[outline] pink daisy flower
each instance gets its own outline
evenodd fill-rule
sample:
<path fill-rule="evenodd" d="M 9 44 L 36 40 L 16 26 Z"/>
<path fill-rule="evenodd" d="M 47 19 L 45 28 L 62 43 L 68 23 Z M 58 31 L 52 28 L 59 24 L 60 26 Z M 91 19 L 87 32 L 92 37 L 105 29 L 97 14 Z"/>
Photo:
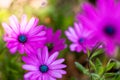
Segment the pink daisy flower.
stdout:
<path fill-rule="evenodd" d="M 82 24 L 78 23 L 74 23 L 74 28 L 70 27 L 69 27 L 67 31 L 65 31 L 65 33 L 67 37 L 72 43 L 70 46 L 70 50 L 72 51 L 76 51 L 79 52 L 84 51 L 84 53 L 86 53 L 88 48 L 89 49 L 91 50 L 95 45 L 95 39 L 93 44 L 92 35 L 91 36 L 92 32 L 88 30 L 88 29 L 83 27 Z"/>
<path fill-rule="evenodd" d="M 10 24 L 11 25 L 5 24 L 7 23 L 2 23 L 4 29 L 6 33 L 5 32 L 4 38 L 4 42 L 5 40 L 7 44 L 6 45 L 10 50 L 11 53 L 15 53 L 18 50 L 21 54 L 24 53 L 31 53 L 35 52 L 35 49 L 39 48 L 37 47 L 42 47 L 44 46 L 44 42 L 46 38 L 45 37 L 45 31 L 41 31 L 43 30 L 43 26 L 37 26 L 38 22 L 38 19 L 33 17 L 32 17 L 28 23 L 27 24 L 27 19 L 26 15 L 23 15 L 20 23 L 19 23 L 17 18 L 15 18 L 17 17 L 13 15 L 9 18 Z"/>
<path fill-rule="evenodd" d="M 47 38 L 45 44 L 48 48 L 49 53 L 51 54 L 57 51 L 60 51 L 66 48 L 65 39 L 59 37 L 61 37 L 61 30 L 57 30 L 54 34 L 53 31 L 53 30 L 54 29 L 45 27 L 46 35 Z"/>
<path fill-rule="evenodd" d="M 116 44 L 120 44 L 120 17 L 120 1 L 114 0 L 97 0 L 96 7 L 92 5 L 89 3 L 84 3 L 82 6 L 83 12 L 77 15 L 77 20 L 81 22 L 84 26 L 84 27 L 88 27 L 92 29 L 94 32 L 93 36 L 94 35 L 95 35 L 97 40 L 101 42 L 102 42 L 106 52 L 109 56 L 113 55 L 113 54 L 116 50 Z"/>
<path fill-rule="evenodd" d="M 57 52 L 54 53 L 50 56 L 49 57 L 48 48 L 46 47 L 42 48 L 44 49 L 39 49 L 37 54 L 32 54 L 29 56 L 22 57 L 22 60 L 27 64 L 25 64 L 21 67 L 23 67 L 23 69 L 30 71 L 28 72 L 24 75 L 24 79 L 27 80 L 56 80 L 56 78 L 62 78 L 62 74 L 66 74 L 66 72 L 67 71 L 61 70 L 67 66 L 61 63 L 64 62 L 64 59 L 60 59 L 56 60 L 56 57 L 57 59 L 59 53 Z"/>

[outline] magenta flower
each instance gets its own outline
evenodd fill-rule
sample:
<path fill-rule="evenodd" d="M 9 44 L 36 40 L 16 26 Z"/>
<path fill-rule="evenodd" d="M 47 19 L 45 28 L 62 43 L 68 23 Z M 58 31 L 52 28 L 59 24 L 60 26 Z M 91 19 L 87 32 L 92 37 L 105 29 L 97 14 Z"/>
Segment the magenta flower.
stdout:
<path fill-rule="evenodd" d="M 116 44 L 120 44 L 120 18 L 119 19 L 120 15 L 120 1 L 118 0 L 119 1 L 111 0 L 97 0 L 96 8 L 92 5 L 88 3 L 84 3 L 82 6 L 83 12 L 77 15 L 77 20 L 81 22 L 84 26 L 84 27 L 88 27 L 94 31 L 94 34 L 92 35 L 95 35 L 97 40 L 103 43 L 103 45 L 105 48 L 106 53 L 110 56 L 115 52 L 116 48 Z"/>
<path fill-rule="evenodd" d="M 42 47 L 44 46 L 44 42 L 46 38 L 45 37 L 45 31 L 42 31 L 43 27 L 44 26 L 37 26 L 38 22 L 38 19 L 33 17 L 32 17 L 28 23 L 27 24 L 27 19 L 26 15 L 23 15 L 20 23 L 19 23 L 17 18 L 15 18 L 17 17 L 13 15 L 9 18 L 10 24 L 10 25 L 5 24 L 7 23 L 2 23 L 4 29 L 6 33 L 4 36 L 4 41 L 8 42 L 7 43 L 6 46 L 9 48 L 11 53 L 15 53 L 18 50 L 21 54 L 25 52 L 27 53 L 31 53 L 35 52 L 35 49 L 39 48 L 37 47 Z"/>
<path fill-rule="evenodd" d="M 95 39 L 93 44 L 92 35 L 91 34 L 93 33 L 86 28 L 81 25 L 83 24 L 77 23 L 79 24 L 75 23 L 74 26 L 74 28 L 70 27 L 69 27 L 67 31 L 65 31 L 65 33 L 67 37 L 72 43 L 70 46 L 70 50 L 73 51 L 78 51 L 76 52 L 84 51 L 84 53 L 88 52 L 85 50 L 90 49 L 91 50 L 95 45 Z"/>
<path fill-rule="evenodd" d="M 47 38 L 45 44 L 48 48 L 49 53 L 51 54 L 57 51 L 60 51 L 66 48 L 65 39 L 61 38 L 60 39 L 61 33 L 61 32 L 62 31 L 58 30 L 54 33 L 53 34 L 53 29 L 51 28 L 44 27 L 46 32 L 46 36 Z"/>
<path fill-rule="evenodd" d="M 22 57 L 22 60 L 27 64 L 25 64 L 21 67 L 23 67 L 23 69 L 30 71 L 28 72 L 24 75 L 24 79 L 27 80 L 56 80 L 56 78 L 62 78 L 62 74 L 66 74 L 66 72 L 67 71 L 61 70 L 67 66 L 61 63 L 64 62 L 64 59 L 60 59 L 56 60 L 56 59 L 58 56 L 58 52 L 53 53 L 50 57 L 48 51 L 47 47 L 46 47 L 42 49 L 39 49 L 37 54 L 32 54 L 28 56 L 24 57 Z"/>

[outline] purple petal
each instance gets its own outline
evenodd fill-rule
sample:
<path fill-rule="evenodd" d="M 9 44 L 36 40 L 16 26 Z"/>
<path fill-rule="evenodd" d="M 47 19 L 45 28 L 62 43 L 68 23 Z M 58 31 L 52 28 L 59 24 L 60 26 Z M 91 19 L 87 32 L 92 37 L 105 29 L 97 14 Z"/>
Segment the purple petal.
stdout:
<path fill-rule="evenodd" d="M 52 70 L 58 72 L 62 74 L 66 74 L 66 71 L 62 70 Z"/>
<path fill-rule="evenodd" d="M 2 23 L 2 25 L 6 33 L 11 34 L 11 32 L 13 32 L 11 28 L 10 29 L 10 25 L 9 27 L 6 23 Z"/>
<path fill-rule="evenodd" d="M 50 76 L 51 75 L 53 77 L 58 78 L 62 78 L 62 77 L 61 73 L 58 72 L 54 70 L 51 70 L 48 72 Z"/>
<path fill-rule="evenodd" d="M 36 72 L 29 72 L 25 74 L 24 77 L 25 80 L 29 80 L 29 79 L 31 76 L 32 75 Z"/>
<path fill-rule="evenodd" d="M 16 34 L 19 34 L 19 26 L 20 26 L 16 17 L 17 16 L 12 15 L 9 19 L 10 23 L 10 27 L 13 29 Z"/>
<path fill-rule="evenodd" d="M 36 66 L 32 65 L 30 65 L 24 64 L 22 67 L 23 69 L 31 71 L 38 71 L 38 68 Z"/>
<path fill-rule="evenodd" d="M 68 39 L 73 42 L 77 42 L 75 41 L 79 38 L 75 38 L 73 35 L 72 36 L 70 32 L 66 31 L 65 32 L 65 33 Z"/>
<path fill-rule="evenodd" d="M 27 25 L 25 29 L 25 32 L 28 32 L 29 31 L 36 26 L 39 20 L 36 18 L 32 17 Z"/>
<path fill-rule="evenodd" d="M 48 65 L 52 63 L 58 56 L 58 54 L 60 53 L 56 52 L 52 54 L 49 58 L 47 63 Z"/>
<path fill-rule="evenodd" d="M 74 26 L 77 34 L 79 37 L 82 32 L 83 30 L 82 24 L 78 23 L 80 24 L 74 23 Z"/>
<path fill-rule="evenodd" d="M 41 76 L 43 75 L 39 72 L 36 72 L 32 75 L 31 80 L 36 80 Z"/>
<path fill-rule="evenodd" d="M 51 65 L 55 65 L 63 63 L 65 60 L 66 59 L 59 59 L 57 60 L 52 63 L 51 64 Z"/>
<path fill-rule="evenodd" d="M 13 55 L 16 51 L 17 49 L 17 45 L 16 47 L 10 48 L 10 51 Z"/>
<path fill-rule="evenodd" d="M 60 69 L 68 67 L 67 66 L 63 64 L 58 64 L 60 65 L 56 64 L 58 65 L 50 65 L 50 69 L 54 69 L 55 70 L 56 69 Z"/>
<path fill-rule="evenodd" d="M 78 37 L 75 32 L 73 28 L 71 27 L 68 28 L 68 29 L 72 36 L 74 36 L 76 39 Z"/>
<path fill-rule="evenodd" d="M 25 15 L 23 15 L 21 20 L 20 27 L 20 31 L 23 32 L 24 32 L 25 28 L 27 24 L 27 16 Z"/>
<path fill-rule="evenodd" d="M 70 45 L 70 49 L 71 51 L 75 51 L 78 45 L 79 44 L 74 43 Z"/>
<path fill-rule="evenodd" d="M 46 64 L 48 60 L 48 55 L 49 57 L 48 52 L 48 48 L 46 47 L 44 47 L 42 51 L 42 58 L 45 64 Z"/>

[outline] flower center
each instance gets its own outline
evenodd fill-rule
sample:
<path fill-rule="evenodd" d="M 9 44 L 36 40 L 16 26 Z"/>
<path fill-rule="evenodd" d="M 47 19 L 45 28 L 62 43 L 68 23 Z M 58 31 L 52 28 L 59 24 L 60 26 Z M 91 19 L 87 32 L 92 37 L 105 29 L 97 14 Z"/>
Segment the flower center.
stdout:
<path fill-rule="evenodd" d="M 86 40 L 83 38 L 81 38 L 78 40 L 80 44 L 81 43 L 82 43 Z"/>
<path fill-rule="evenodd" d="M 52 44 L 54 43 L 48 43 L 47 45 L 49 53 L 51 51 L 52 51 L 54 45 Z"/>
<path fill-rule="evenodd" d="M 49 70 L 48 66 L 44 65 L 42 65 L 39 67 L 39 71 L 43 73 L 45 73 Z"/>
<path fill-rule="evenodd" d="M 25 43 L 27 41 L 27 37 L 24 35 L 19 35 L 18 40 L 20 41 L 18 42 Z"/>
<path fill-rule="evenodd" d="M 109 36 L 114 36 L 116 31 L 114 27 L 112 26 L 106 26 L 104 29 L 104 33 L 108 35 Z"/>

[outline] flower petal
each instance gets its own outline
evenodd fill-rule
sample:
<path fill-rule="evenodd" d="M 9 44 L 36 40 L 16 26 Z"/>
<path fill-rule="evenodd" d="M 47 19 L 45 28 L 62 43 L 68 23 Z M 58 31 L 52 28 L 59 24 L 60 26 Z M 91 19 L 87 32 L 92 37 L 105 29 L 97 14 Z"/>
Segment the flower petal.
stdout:
<path fill-rule="evenodd" d="M 60 53 L 57 52 L 53 53 L 48 59 L 47 65 L 48 63 L 48 65 L 52 63 L 58 56 L 58 54 Z"/>
<path fill-rule="evenodd" d="M 23 69 L 31 71 L 37 71 L 39 69 L 35 66 L 31 65 L 28 65 L 26 64 L 22 66 Z"/>

